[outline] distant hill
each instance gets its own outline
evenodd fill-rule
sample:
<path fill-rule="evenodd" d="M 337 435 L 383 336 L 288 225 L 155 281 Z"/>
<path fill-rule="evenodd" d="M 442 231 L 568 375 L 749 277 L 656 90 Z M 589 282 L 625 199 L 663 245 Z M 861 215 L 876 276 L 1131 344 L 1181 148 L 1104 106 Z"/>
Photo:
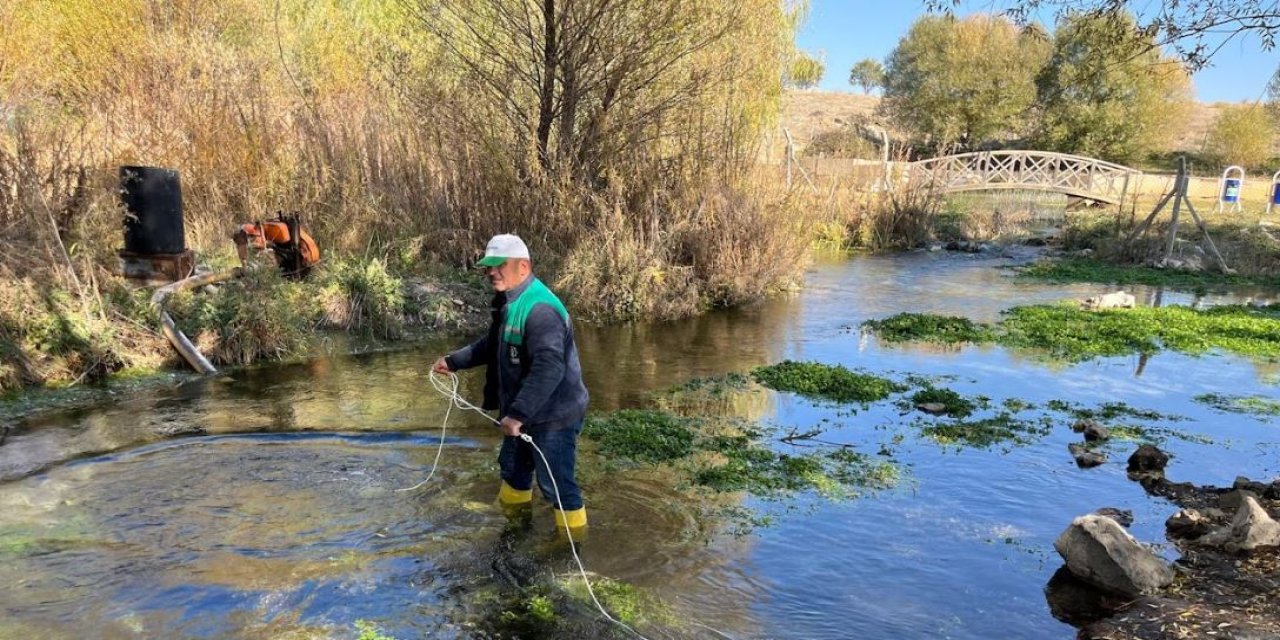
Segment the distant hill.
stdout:
<path fill-rule="evenodd" d="M 873 114 L 880 101 L 880 96 L 853 93 L 792 90 L 787 93 L 784 99 L 780 125 L 790 130 L 797 147 L 797 153 L 802 153 L 805 146 L 817 135 L 837 128 L 857 117 Z M 1209 129 L 1218 113 L 1225 103 L 1197 103 L 1168 152 L 1179 151 L 1198 152 L 1202 147 Z"/>

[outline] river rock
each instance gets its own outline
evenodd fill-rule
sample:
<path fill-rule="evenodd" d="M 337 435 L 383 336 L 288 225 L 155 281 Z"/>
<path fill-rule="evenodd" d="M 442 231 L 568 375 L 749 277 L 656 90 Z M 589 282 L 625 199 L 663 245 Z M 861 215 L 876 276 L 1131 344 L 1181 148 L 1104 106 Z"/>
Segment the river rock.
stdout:
<path fill-rule="evenodd" d="M 1166 534 L 1172 539 L 1195 540 L 1209 533 L 1212 527 L 1211 519 L 1194 509 L 1181 509 L 1166 521 Z"/>
<path fill-rule="evenodd" d="M 1255 481 L 1243 476 L 1238 476 L 1235 480 L 1232 487 L 1233 489 L 1246 491 L 1274 500 L 1280 499 L 1280 481 L 1276 481 L 1269 484 L 1263 482 Z"/>
<path fill-rule="evenodd" d="M 921 403 L 916 405 L 916 408 L 921 411 L 933 415 L 942 415 L 947 412 L 947 408 L 945 404 L 941 403 Z"/>
<path fill-rule="evenodd" d="M 1084 418 L 1076 421 L 1072 426 L 1072 430 L 1077 433 L 1081 433 L 1092 426 L 1098 426 L 1098 423 L 1092 419 L 1088 418 Z"/>
<path fill-rule="evenodd" d="M 1201 538 L 1200 542 L 1205 545 L 1220 546 L 1231 552 L 1246 551 L 1262 547 L 1271 547 L 1280 546 L 1280 526 L 1253 497 L 1245 497 L 1244 501 L 1230 524 Z"/>
<path fill-rule="evenodd" d="M 1172 582 L 1175 573 L 1166 563 L 1140 544 L 1116 520 L 1100 515 L 1090 514 L 1075 518 L 1071 524 L 1054 543 L 1055 548 L 1063 558 L 1072 573 L 1083 580 L 1100 588 L 1125 595 L 1152 593 Z"/>
<path fill-rule="evenodd" d="M 1129 510 L 1107 507 L 1095 510 L 1094 514 L 1099 515 L 1113 519 L 1122 526 L 1126 528 L 1130 527 L 1134 521 L 1133 511 Z"/>
<path fill-rule="evenodd" d="M 1110 432 L 1108 428 L 1099 424 L 1095 423 L 1090 425 L 1083 430 L 1083 436 L 1086 441 L 1096 442 L 1097 441 L 1104 441 L 1110 438 Z"/>
<path fill-rule="evenodd" d="M 1169 460 L 1169 455 L 1152 445 L 1142 444 L 1128 460 L 1128 472 L 1138 474 L 1152 474 L 1162 476 Z"/>
<path fill-rule="evenodd" d="M 1246 498 L 1251 498 L 1258 501 L 1260 493 L 1248 490 L 1240 489 L 1229 491 L 1218 496 L 1218 503 L 1220 508 L 1230 512 L 1237 512 L 1243 504 Z"/>
<path fill-rule="evenodd" d="M 1095 451 L 1080 443 L 1070 443 L 1068 446 L 1069 451 L 1074 458 L 1079 468 L 1090 468 L 1102 465 L 1107 461 L 1105 453 L 1099 451 Z"/>
<path fill-rule="evenodd" d="M 1098 310 L 1120 308 L 1133 308 L 1136 304 L 1136 300 L 1134 296 L 1123 291 L 1118 291 L 1088 298 L 1082 302 L 1082 307 L 1091 310 Z"/>

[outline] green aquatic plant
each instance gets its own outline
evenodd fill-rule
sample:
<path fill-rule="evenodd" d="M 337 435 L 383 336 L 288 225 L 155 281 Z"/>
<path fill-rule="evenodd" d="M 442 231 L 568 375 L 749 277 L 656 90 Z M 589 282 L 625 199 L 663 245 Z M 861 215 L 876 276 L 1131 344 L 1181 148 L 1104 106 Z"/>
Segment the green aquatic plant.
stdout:
<path fill-rule="evenodd" d="M 536 595 L 529 598 L 526 604 L 526 608 L 529 614 L 534 620 L 544 623 L 550 623 L 555 620 L 556 616 L 554 604 L 549 597 L 542 595 Z"/>
<path fill-rule="evenodd" d="M 939 331 L 929 332 L 932 322 L 911 318 L 912 332 L 896 329 L 896 316 L 885 321 L 868 321 L 865 325 L 887 341 L 923 340 L 938 342 L 981 342 L 992 340 L 1004 346 L 1042 350 L 1054 358 L 1077 362 L 1099 357 L 1155 353 L 1163 349 L 1193 355 L 1200 355 L 1215 350 L 1259 358 L 1274 359 L 1280 356 L 1280 306 L 1257 307 L 1241 305 L 1222 306 L 1199 310 L 1178 306 L 1097 311 L 1084 310 L 1071 303 L 1017 307 L 1004 311 L 1002 321 L 993 325 L 982 325 L 970 335 L 945 329 L 951 318 L 937 315 Z"/>
<path fill-rule="evenodd" d="M 669 607 L 651 593 L 624 582 L 604 577 L 596 577 L 590 581 L 592 589 L 602 605 L 618 620 L 629 625 L 646 624 L 660 624 L 670 626 L 677 622 Z M 585 583 L 580 575 L 572 574 L 560 580 L 561 587 L 570 597 L 584 604 L 593 605 Z"/>
<path fill-rule="evenodd" d="M 761 384 L 776 391 L 791 392 L 812 399 L 848 403 L 868 403 L 881 400 L 893 393 L 905 391 L 906 387 L 886 378 L 870 374 L 851 371 L 843 366 L 808 362 L 799 362 L 787 360 L 777 364 L 759 367 L 752 371 L 753 378 Z"/>
<path fill-rule="evenodd" d="M 665 412 L 648 410 L 623 410 L 602 416 L 588 417 L 582 435 L 597 442 L 600 452 L 607 455 L 652 464 L 668 462 L 683 458 L 693 453 L 697 420 Z"/>
<path fill-rule="evenodd" d="M 1184 416 L 1173 414 L 1165 414 L 1152 410 L 1133 407 L 1123 402 L 1109 402 L 1099 405 L 1095 408 L 1086 407 L 1081 404 L 1059 399 L 1046 402 L 1046 408 L 1056 412 L 1065 413 L 1077 419 L 1090 419 L 1108 421 L 1120 418 L 1132 418 L 1151 421 L 1184 421 L 1188 419 Z"/>
<path fill-rule="evenodd" d="M 928 404 L 938 404 L 944 407 L 943 413 L 949 416 L 957 418 L 966 418 L 979 408 L 979 402 L 984 408 L 989 404 L 984 397 L 975 401 L 964 397 L 954 391 L 944 388 L 928 387 L 915 393 L 910 397 L 910 401 L 905 408 Z"/>
<path fill-rule="evenodd" d="M 746 390 L 751 381 L 747 375 L 739 372 L 732 372 L 721 376 L 693 378 L 668 390 L 667 393 L 695 392 L 703 393 L 713 396 L 722 396 Z"/>
<path fill-rule="evenodd" d="M 1208 393 L 1195 396 L 1193 400 L 1207 405 L 1219 411 L 1252 415 L 1257 416 L 1280 416 L 1280 400 L 1258 395 L 1245 396 L 1241 395 L 1230 395 L 1214 393 Z"/>
<path fill-rule="evenodd" d="M 912 313 L 901 313 L 879 320 L 868 320 L 862 324 L 882 338 L 891 342 L 920 341 L 952 344 L 965 342 L 980 343 L 993 341 L 994 336 L 989 326 L 961 317 Z"/>
<path fill-rule="evenodd" d="M 582 434 L 595 442 L 600 452 L 612 458 L 668 466 L 678 472 L 687 486 L 717 492 L 744 491 L 760 497 L 779 499 L 798 492 L 811 491 L 829 498 L 849 497 L 867 489 L 888 488 L 896 482 L 898 475 L 891 462 L 862 454 L 843 447 L 800 454 L 779 453 L 768 445 L 777 435 L 775 430 L 745 420 L 690 418 L 659 411 L 622 410 L 602 416 L 592 416 Z"/>
<path fill-rule="evenodd" d="M 1001 406 L 1007 411 L 1011 413 L 1019 413 L 1023 411 L 1035 410 L 1037 405 L 1028 401 L 1017 398 L 1007 398 L 1001 402 Z"/>
<path fill-rule="evenodd" d="M 1002 412 L 992 417 L 969 421 L 958 421 L 929 424 L 922 428 L 922 433 L 927 437 L 943 445 L 957 445 L 986 448 L 999 444 L 1029 444 L 1050 432 L 1052 423 L 1048 418 L 1043 417 L 1037 420 L 1026 420 L 1020 419 L 1006 412 Z"/>
<path fill-rule="evenodd" d="M 1164 269 L 1134 265 L 1119 265 L 1099 260 L 1078 258 L 1068 258 L 1056 260 L 1044 260 L 1015 268 L 1018 278 L 1062 283 L 1082 282 L 1124 285 L 1131 284 L 1171 287 L 1199 291 L 1214 287 L 1233 285 L 1251 285 L 1280 286 L 1280 276 L 1249 276 L 1206 271 L 1195 272 Z"/>
<path fill-rule="evenodd" d="M 354 622 L 355 626 L 359 633 L 358 640 L 397 640 L 392 636 L 384 634 L 376 624 L 366 620 L 361 619 Z"/>

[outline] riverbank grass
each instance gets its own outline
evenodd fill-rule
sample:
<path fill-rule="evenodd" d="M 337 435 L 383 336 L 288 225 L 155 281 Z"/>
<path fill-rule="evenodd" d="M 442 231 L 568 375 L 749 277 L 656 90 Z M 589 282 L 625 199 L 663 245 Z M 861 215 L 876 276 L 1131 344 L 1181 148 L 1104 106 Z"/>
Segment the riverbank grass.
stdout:
<path fill-rule="evenodd" d="M 1203 291 L 1231 286 L 1257 286 L 1280 287 L 1280 276 L 1227 274 L 1215 271 L 1183 271 L 1128 264 L 1118 264 L 1090 258 L 1075 257 L 1040 261 L 1012 268 L 1019 279 L 1059 283 L 1073 283 L 1078 282 L 1123 285 L 1137 285 L 1158 286 L 1195 291 Z"/>

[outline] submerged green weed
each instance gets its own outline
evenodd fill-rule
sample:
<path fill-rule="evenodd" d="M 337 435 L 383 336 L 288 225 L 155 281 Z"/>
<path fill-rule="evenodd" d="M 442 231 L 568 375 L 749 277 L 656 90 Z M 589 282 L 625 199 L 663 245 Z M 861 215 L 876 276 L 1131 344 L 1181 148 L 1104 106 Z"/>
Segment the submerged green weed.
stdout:
<path fill-rule="evenodd" d="M 355 625 L 359 633 L 358 640 L 396 640 L 395 637 L 384 634 L 375 623 L 361 619 L 356 621 Z"/>
<path fill-rule="evenodd" d="M 1207 405 L 1219 411 L 1252 415 L 1257 416 L 1280 416 L 1280 400 L 1258 395 L 1249 396 L 1209 393 L 1195 396 L 1194 400 Z"/>
<path fill-rule="evenodd" d="M 983 325 L 968 335 L 945 328 L 956 318 L 915 314 L 900 314 L 884 321 L 869 321 L 864 324 L 887 341 L 923 340 L 939 342 L 975 342 L 994 341 L 1005 346 L 1040 349 L 1056 358 L 1076 362 L 1104 356 L 1117 356 L 1137 353 L 1150 354 L 1166 349 L 1192 355 L 1200 355 L 1216 349 L 1242 355 L 1272 359 L 1280 357 L 1280 306 L 1256 307 L 1240 305 L 1215 307 L 1202 311 L 1180 306 L 1123 310 L 1089 311 L 1070 304 L 1015 307 L 1004 312 L 1004 318 L 995 325 Z M 899 325 L 915 327 L 912 331 L 898 330 Z M 935 332 L 929 332 L 933 326 L 941 327 Z"/>
<path fill-rule="evenodd" d="M 1051 410 L 1068 414 L 1077 419 L 1090 419 L 1107 421 L 1126 417 L 1154 421 L 1183 421 L 1189 419 L 1184 416 L 1173 414 L 1165 414 L 1152 410 L 1136 408 L 1122 402 L 1112 402 L 1104 403 L 1095 408 L 1091 408 L 1069 401 L 1055 399 L 1047 402 L 1046 407 Z"/>
<path fill-rule="evenodd" d="M 668 607 L 654 595 L 625 582 L 603 577 L 595 577 L 591 582 L 592 589 L 602 605 L 619 620 L 629 625 L 646 624 L 656 624 L 671 625 L 676 623 L 676 619 Z M 585 604 L 592 604 L 586 585 L 577 573 L 560 579 L 561 586 L 569 596 Z"/>
<path fill-rule="evenodd" d="M 647 410 L 622 410 L 603 416 L 590 416 L 583 429 L 583 435 L 596 441 L 602 454 L 653 464 L 668 462 L 689 456 L 694 450 L 694 436 L 698 420 L 664 412 Z"/>
<path fill-rule="evenodd" d="M 602 454 L 639 462 L 670 465 L 684 475 L 689 486 L 720 492 L 744 491 L 761 497 L 777 499 L 797 492 L 812 491 L 833 498 L 855 495 L 860 489 L 877 489 L 892 486 L 898 476 L 890 463 L 842 447 L 799 455 L 777 452 L 767 445 L 774 432 L 756 424 L 743 421 L 695 419 L 658 411 L 623 410 L 603 416 L 590 418 L 583 435 L 596 441 Z"/>
<path fill-rule="evenodd" d="M 962 317 L 929 314 L 901 313 L 879 320 L 868 320 L 862 324 L 884 339 L 893 342 L 918 341 L 945 343 L 959 343 L 963 342 L 978 343 L 989 342 L 996 339 L 990 327 Z"/>
<path fill-rule="evenodd" d="M 926 426 L 921 430 L 924 435 L 943 445 L 958 445 L 987 448 L 997 444 L 1029 444 L 1050 432 L 1052 423 L 1047 417 L 1032 421 L 1020 419 L 1007 412 L 1002 412 L 992 417 L 970 421 L 960 421 L 932 424 Z"/>
<path fill-rule="evenodd" d="M 910 397 L 910 406 L 916 406 L 924 404 L 938 404 L 943 405 L 945 415 L 957 418 L 966 418 L 979 408 L 979 403 L 983 403 L 983 409 L 988 403 L 984 402 L 985 398 L 976 401 L 968 399 L 953 391 L 945 388 L 928 387 L 917 392 Z"/>
<path fill-rule="evenodd" d="M 850 403 L 868 403 L 882 400 L 894 393 L 905 391 L 906 387 L 888 379 L 870 374 L 854 372 L 842 366 L 808 362 L 799 362 L 787 360 L 777 364 L 759 367 L 752 371 L 752 375 L 757 382 L 775 391 L 792 392 L 811 399 Z"/>

